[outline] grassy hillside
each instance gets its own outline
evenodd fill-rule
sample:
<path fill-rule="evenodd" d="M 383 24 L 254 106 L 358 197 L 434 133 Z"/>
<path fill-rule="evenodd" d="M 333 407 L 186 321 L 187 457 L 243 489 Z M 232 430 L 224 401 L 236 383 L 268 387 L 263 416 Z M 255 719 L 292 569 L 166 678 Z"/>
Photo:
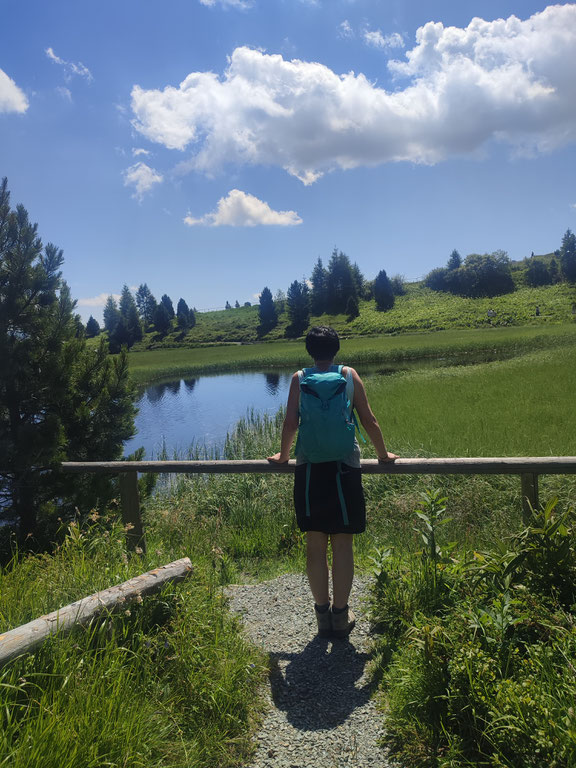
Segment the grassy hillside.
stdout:
<path fill-rule="evenodd" d="M 407 285 L 407 294 L 397 298 L 393 309 L 386 312 L 377 312 L 374 301 L 360 302 L 360 316 L 350 322 L 345 315 L 324 315 L 312 318 L 312 324 L 326 324 L 336 328 L 343 336 L 352 336 L 452 329 L 556 324 L 570 322 L 573 318 L 571 307 L 576 298 L 576 286 L 564 284 L 534 288 L 521 286 L 513 293 L 492 298 L 470 299 L 430 290 L 419 283 Z M 179 346 L 200 346 L 204 344 L 272 341 L 284 338 L 288 319 L 287 312 L 280 313 L 278 326 L 262 339 L 258 337 L 258 305 L 197 314 L 197 325 L 186 333 L 175 331 L 162 338 L 156 333 L 148 334 L 139 347 L 150 349 Z M 490 319 L 487 314 L 492 309 L 496 314 Z M 540 308 L 540 316 L 536 315 L 536 306 Z"/>

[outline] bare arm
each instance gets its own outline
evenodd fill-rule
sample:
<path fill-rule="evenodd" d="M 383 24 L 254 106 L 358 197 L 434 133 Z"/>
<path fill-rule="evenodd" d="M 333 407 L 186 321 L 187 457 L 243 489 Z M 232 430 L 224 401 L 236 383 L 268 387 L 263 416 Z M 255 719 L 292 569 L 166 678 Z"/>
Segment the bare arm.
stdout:
<path fill-rule="evenodd" d="M 299 423 L 299 398 L 300 394 L 298 373 L 295 373 L 292 378 L 288 398 L 285 418 L 283 423 L 281 441 L 281 447 L 280 452 L 268 458 L 268 461 L 275 463 L 286 463 L 289 459 L 290 450 L 298 429 Z"/>
<path fill-rule="evenodd" d="M 387 451 L 379 424 L 369 404 L 363 382 L 357 372 L 352 368 L 350 368 L 354 384 L 354 392 L 353 405 L 357 412 L 360 419 L 361 423 L 373 444 L 378 456 L 379 461 L 384 462 L 393 461 L 398 457 L 394 454 Z"/>

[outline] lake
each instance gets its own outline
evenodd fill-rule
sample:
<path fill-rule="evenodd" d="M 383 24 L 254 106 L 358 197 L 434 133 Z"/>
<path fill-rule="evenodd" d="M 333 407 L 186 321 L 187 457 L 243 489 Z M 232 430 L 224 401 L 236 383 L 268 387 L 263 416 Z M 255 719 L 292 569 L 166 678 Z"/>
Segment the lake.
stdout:
<path fill-rule="evenodd" d="M 151 385 L 147 387 L 136 402 L 139 411 L 136 417 L 136 436 L 125 444 L 125 455 L 143 445 L 148 459 L 158 457 L 164 444 L 171 459 L 175 450 L 184 458 L 189 447 L 193 444 L 202 447 L 212 448 L 222 446 L 227 434 L 250 409 L 263 413 L 275 414 L 286 402 L 292 372 L 263 372 L 231 373 L 216 375 L 207 375 Z"/>

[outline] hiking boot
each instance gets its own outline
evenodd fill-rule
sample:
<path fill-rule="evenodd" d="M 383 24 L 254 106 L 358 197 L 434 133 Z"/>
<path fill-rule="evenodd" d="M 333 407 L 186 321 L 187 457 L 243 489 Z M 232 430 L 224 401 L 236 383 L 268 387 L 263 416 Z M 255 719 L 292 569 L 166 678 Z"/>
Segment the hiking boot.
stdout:
<path fill-rule="evenodd" d="M 318 628 L 318 636 L 322 638 L 330 637 L 332 634 L 332 619 L 330 607 L 323 611 L 319 611 L 317 606 L 315 604 L 315 612 Z"/>
<path fill-rule="evenodd" d="M 338 638 L 343 638 L 347 637 L 355 626 L 355 615 L 347 605 L 342 611 L 335 612 L 333 608 L 331 609 L 332 629 L 332 636 Z"/>

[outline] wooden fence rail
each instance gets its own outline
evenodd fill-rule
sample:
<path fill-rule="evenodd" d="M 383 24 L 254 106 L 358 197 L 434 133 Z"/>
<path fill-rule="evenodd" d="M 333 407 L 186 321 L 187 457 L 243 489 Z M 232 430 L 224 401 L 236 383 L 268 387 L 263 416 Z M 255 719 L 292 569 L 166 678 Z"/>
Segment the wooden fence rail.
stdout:
<path fill-rule="evenodd" d="M 65 462 L 61 464 L 63 471 L 77 473 L 106 473 L 119 474 L 123 521 L 127 529 L 127 544 L 129 549 L 134 550 L 138 547 L 145 551 L 146 544 L 140 512 L 140 503 L 138 491 L 138 473 L 176 474 L 221 474 L 242 473 L 285 474 L 294 472 L 295 462 L 291 461 L 284 465 L 272 464 L 264 460 L 207 460 L 203 461 L 139 461 L 95 462 Z M 471 474 L 519 475 L 521 479 L 522 508 L 524 519 L 528 519 L 532 510 L 538 506 L 538 476 L 545 474 L 576 474 L 576 456 L 566 457 L 439 458 L 401 458 L 392 463 L 381 464 L 376 460 L 365 460 L 361 461 L 363 474 Z"/>
<path fill-rule="evenodd" d="M 112 611 L 132 600 L 159 590 L 167 583 L 186 579 L 192 572 L 192 565 L 190 559 L 186 557 L 135 577 L 123 583 L 84 598 L 0 635 L 0 667 L 18 656 L 32 651 L 41 645 L 47 637 L 54 634 L 71 630 L 77 624 L 85 625 L 100 614 Z"/>

